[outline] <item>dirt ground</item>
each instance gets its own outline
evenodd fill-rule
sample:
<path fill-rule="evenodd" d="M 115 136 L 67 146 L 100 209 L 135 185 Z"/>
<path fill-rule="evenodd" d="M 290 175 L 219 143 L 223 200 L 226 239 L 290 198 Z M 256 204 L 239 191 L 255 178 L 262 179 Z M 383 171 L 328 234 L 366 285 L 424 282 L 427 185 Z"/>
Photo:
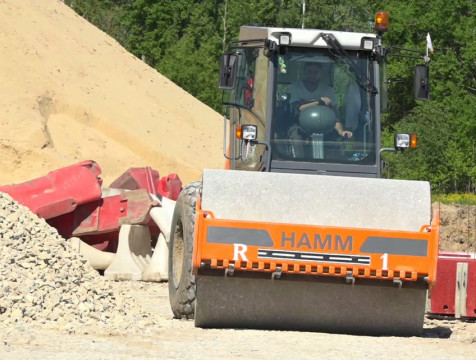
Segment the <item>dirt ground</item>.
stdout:
<path fill-rule="evenodd" d="M 167 283 L 152 283 L 125 281 L 121 282 L 108 282 L 100 277 L 100 284 L 106 283 L 112 286 L 113 297 L 125 304 L 126 317 L 118 322 L 115 316 L 102 322 L 79 321 L 73 317 L 66 317 L 45 323 L 25 317 L 13 319 L 0 316 L 0 359 L 7 359 L 139 359 L 211 359 L 218 358 L 263 359 L 271 357 L 290 359 L 316 359 L 323 358 L 346 359 L 379 359 L 384 356 L 391 359 L 476 359 L 476 322 L 465 322 L 448 319 L 426 318 L 423 335 L 419 337 L 376 337 L 290 331 L 270 331 L 246 329 L 195 329 L 193 321 L 188 321 L 173 319 L 169 304 Z M 456 224 L 451 233 L 455 244 L 464 241 L 475 215 L 468 219 L 465 210 L 476 211 L 476 207 L 464 207 L 446 206 L 439 206 L 448 210 L 443 213 L 444 224 Z M 0 291 L 4 291 L 5 283 L 0 278 Z M 4 272 L 7 282 L 16 280 Z M 81 319 L 86 319 L 90 317 L 85 315 Z"/>
<path fill-rule="evenodd" d="M 439 211 L 441 221 L 440 244 L 440 250 L 445 251 L 453 251 L 476 252 L 476 206 L 472 205 L 462 205 L 434 203 L 432 208 Z"/>
<path fill-rule="evenodd" d="M 130 328 L 117 333 L 108 333 L 107 329 L 89 328 L 70 330 L 40 327 L 33 325 L 20 325 L 3 330 L 0 336 L 0 352 L 5 359 L 141 359 L 265 359 L 273 358 L 290 359 L 379 359 L 383 357 L 389 359 L 476 359 L 476 323 L 465 323 L 441 320 L 426 320 L 423 337 L 373 337 L 304 332 L 194 328 L 193 321 L 174 320 L 169 308 L 167 284 L 118 282 L 115 286 L 118 292 L 122 289 L 133 294 L 134 306 L 139 306 L 148 311 L 155 319 L 156 325 L 144 330 Z"/>
<path fill-rule="evenodd" d="M 0 0 L 0 77 L 0 185 L 22 182 L 40 176 L 51 170 L 87 159 L 96 160 L 103 170 L 104 183 L 108 184 L 130 167 L 150 166 L 164 175 L 177 172 L 185 184 L 197 178 L 203 168 L 221 168 L 223 164 L 222 149 L 222 117 L 122 48 L 118 43 L 77 15 L 59 0 Z M 47 325 L 28 323 L 0 324 L 0 359 L 208 359 L 221 358 L 262 359 L 267 358 L 304 359 L 332 358 L 337 359 L 476 359 L 476 324 L 442 320 L 426 320 L 424 337 L 372 337 L 285 331 L 227 330 L 194 328 L 193 321 L 174 320 L 169 307 L 167 283 L 116 282 L 115 291 L 132 297 L 130 305 L 148 312 L 150 326 L 127 327 L 119 331 L 95 327 L 73 328 L 67 324 Z M 476 222 L 475 207 L 435 205 L 440 209 L 443 227 L 440 249 L 454 251 L 476 251 Z"/>

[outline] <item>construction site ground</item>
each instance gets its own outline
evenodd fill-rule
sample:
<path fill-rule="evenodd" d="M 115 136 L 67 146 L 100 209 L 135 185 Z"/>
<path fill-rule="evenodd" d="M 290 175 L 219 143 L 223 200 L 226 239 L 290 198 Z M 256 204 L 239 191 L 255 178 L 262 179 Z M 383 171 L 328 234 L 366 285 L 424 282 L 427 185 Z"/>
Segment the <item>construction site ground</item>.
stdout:
<path fill-rule="evenodd" d="M 382 359 L 476 359 L 476 324 L 441 320 L 427 320 L 423 337 L 404 338 L 400 337 L 374 337 L 302 332 L 222 329 L 204 329 L 194 328 L 193 321 L 173 320 L 169 308 L 167 284 L 118 282 L 113 287 L 130 293 L 133 297 L 134 306 L 141 307 L 149 312 L 150 316 L 154 316 L 157 324 L 150 330 L 130 328 L 108 332 L 94 327 L 84 328 L 80 332 L 60 328 L 40 326 L 33 324 L 19 324 L 1 329 L 0 342 L 0 354 L 6 359 L 155 359 L 267 359 L 271 358 L 290 359 Z"/>
<path fill-rule="evenodd" d="M 0 193 L 0 359 L 213 359 L 218 358 L 265 359 L 269 358 L 300 359 L 332 358 L 337 359 L 458 359 L 476 359 L 476 323 L 447 319 L 425 319 L 423 335 L 419 337 L 377 337 L 292 331 L 278 331 L 243 329 L 195 329 L 193 321 L 174 319 L 169 306 L 167 283 L 152 283 L 133 281 L 107 281 L 89 266 L 53 229 L 31 212 Z M 476 207 L 441 205 L 445 223 L 452 227 L 454 242 L 467 248 L 467 234 L 476 215 Z"/>
<path fill-rule="evenodd" d="M 219 168 L 223 166 L 222 143 L 222 116 L 205 105 L 127 51 L 114 40 L 76 14 L 60 0 L 0 0 L 0 77 L 0 185 L 23 182 L 44 175 L 49 171 L 87 159 L 96 159 L 103 171 L 104 186 L 131 167 L 149 166 L 160 171 L 161 177 L 176 171 L 185 184 L 199 178 L 203 168 Z M 476 323 L 426 318 L 423 337 L 374 337 L 304 332 L 195 328 L 193 322 L 173 319 L 169 304 L 167 283 L 108 282 L 91 270 L 40 221 L 23 212 L 19 216 L 8 198 L 3 206 L 0 200 L 0 359 L 228 359 L 232 358 L 251 359 L 279 358 L 284 359 L 476 359 Z M 442 221 L 441 250 L 476 252 L 476 206 L 435 204 L 440 210 Z"/>

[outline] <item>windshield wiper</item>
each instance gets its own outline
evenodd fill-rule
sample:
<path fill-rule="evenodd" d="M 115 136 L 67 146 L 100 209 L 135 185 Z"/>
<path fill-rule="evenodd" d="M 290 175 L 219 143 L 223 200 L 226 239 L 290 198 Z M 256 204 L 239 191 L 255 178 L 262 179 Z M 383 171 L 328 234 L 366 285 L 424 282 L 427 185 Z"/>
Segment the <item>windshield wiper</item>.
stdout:
<path fill-rule="evenodd" d="M 322 37 L 328 46 L 333 49 L 332 55 L 336 57 L 340 61 L 348 65 L 350 70 L 355 76 L 358 83 L 369 93 L 374 95 L 378 93 L 377 89 L 366 75 L 358 65 L 351 59 L 342 46 L 338 41 L 333 34 L 327 33 L 321 33 L 318 37 Z"/>

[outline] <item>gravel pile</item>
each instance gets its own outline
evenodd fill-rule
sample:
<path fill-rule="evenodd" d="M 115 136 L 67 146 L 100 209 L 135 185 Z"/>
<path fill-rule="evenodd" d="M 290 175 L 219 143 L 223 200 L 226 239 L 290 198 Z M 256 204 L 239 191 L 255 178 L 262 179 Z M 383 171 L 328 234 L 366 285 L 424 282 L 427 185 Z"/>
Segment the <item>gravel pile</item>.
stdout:
<path fill-rule="evenodd" d="M 17 203 L 8 194 L 0 193 L 0 324 L 27 323 L 56 324 L 73 332 L 81 325 L 104 325 L 110 330 L 121 331 L 131 325 L 142 327 L 152 325 L 151 320 L 141 309 L 133 306 L 130 295 L 125 294 L 115 295 L 111 283 L 106 281 L 94 270 L 89 265 L 86 260 L 74 251 L 66 240 L 59 235 L 55 228 L 50 227 L 45 221 L 34 214 L 27 208 Z"/>

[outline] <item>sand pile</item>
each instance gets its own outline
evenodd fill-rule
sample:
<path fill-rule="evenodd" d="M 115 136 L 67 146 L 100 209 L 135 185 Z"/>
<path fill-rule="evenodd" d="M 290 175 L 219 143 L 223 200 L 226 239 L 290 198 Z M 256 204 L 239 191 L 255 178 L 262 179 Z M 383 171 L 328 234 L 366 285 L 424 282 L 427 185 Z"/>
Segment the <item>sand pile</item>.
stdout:
<path fill-rule="evenodd" d="M 222 116 L 205 105 L 127 51 L 113 39 L 83 19 L 59 0 L 1 0 L 0 5 L 0 47 L 3 55 L 0 60 L 0 167 L 0 185 L 23 182 L 44 175 L 52 170 L 88 159 L 96 160 L 103 170 L 103 178 L 106 186 L 130 167 L 150 166 L 165 176 L 170 173 L 177 173 L 184 183 L 199 179 L 203 168 L 221 168 L 225 162 L 222 153 Z"/>

